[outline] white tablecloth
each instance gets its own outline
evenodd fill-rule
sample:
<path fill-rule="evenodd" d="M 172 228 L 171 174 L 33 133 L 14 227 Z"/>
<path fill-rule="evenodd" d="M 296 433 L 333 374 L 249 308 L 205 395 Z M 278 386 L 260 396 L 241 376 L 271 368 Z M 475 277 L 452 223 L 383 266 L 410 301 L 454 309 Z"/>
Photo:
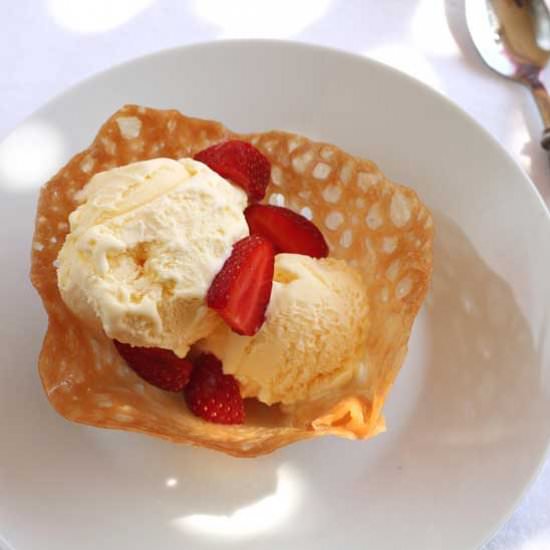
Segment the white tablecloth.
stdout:
<path fill-rule="evenodd" d="M 76 0 L 0 0 L 0 138 L 5 135 L 44 102 L 78 81 L 113 65 L 146 53 L 189 43 L 232 37 L 263 37 L 286 38 L 331 46 L 379 59 L 427 83 L 452 99 L 494 135 L 531 176 L 546 200 L 550 202 L 550 163 L 538 144 L 542 127 L 528 91 L 515 84 L 499 78 L 482 65 L 466 32 L 462 0 Z M 541 550 L 550 548 L 550 462 L 544 469 L 511 518 L 484 550 Z"/>

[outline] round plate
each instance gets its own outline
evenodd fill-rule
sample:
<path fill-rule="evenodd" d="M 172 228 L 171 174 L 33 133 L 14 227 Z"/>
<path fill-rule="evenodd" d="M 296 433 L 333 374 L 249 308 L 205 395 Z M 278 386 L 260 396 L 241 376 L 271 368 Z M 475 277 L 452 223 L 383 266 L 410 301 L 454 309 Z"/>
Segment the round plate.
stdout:
<path fill-rule="evenodd" d="M 550 437 L 550 354 L 548 322 L 550 318 L 550 220 L 533 185 L 493 139 L 458 108 L 418 82 L 373 61 L 326 49 L 284 42 L 240 41 L 206 44 L 163 52 L 115 68 L 87 81 L 49 103 L 17 129 L 0 147 L 0 190 L 3 318 L 0 328 L 0 530 L 6 548 L 54 550 L 182 548 L 375 548 L 379 550 L 407 548 L 462 550 L 479 546 L 509 513 L 541 463 Z M 37 188 L 74 153 L 88 145 L 104 120 L 125 102 L 180 110 L 186 114 L 220 120 L 235 131 L 257 131 L 275 128 L 299 132 L 376 161 L 390 178 L 414 187 L 433 211 L 437 230 L 433 289 L 415 326 L 409 356 L 386 406 L 388 432 L 366 443 L 329 438 L 297 444 L 265 457 L 249 460 L 169 443 L 139 435 L 88 428 L 66 422 L 51 409 L 40 386 L 35 364 L 45 326 L 45 315 L 27 277 Z"/>

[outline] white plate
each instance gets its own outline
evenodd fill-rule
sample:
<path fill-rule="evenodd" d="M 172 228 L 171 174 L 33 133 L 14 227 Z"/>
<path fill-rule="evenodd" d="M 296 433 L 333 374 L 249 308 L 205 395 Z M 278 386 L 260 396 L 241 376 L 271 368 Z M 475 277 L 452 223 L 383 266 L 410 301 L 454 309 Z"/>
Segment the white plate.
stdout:
<path fill-rule="evenodd" d="M 257 41 L 207 44 L 165 52 L 128 63 L 88 80 L 48 104 L 23 124 L 0 147 L 0 191 L 3 317 L 0 326 L 0 533 L 15 550 L 237 548 L 341 548 L 466 550 L 480 545 L 511 510 L 539 466 L 550 438 L 550 282 L 550 219 L 532 184 L 495 141 L 454 105 L 419 83 L 374 61 L 320 48 L 289 43 Z M 278 128 L 301 132 L 375 160 L 390 177 L 413 186 L 434 211 L 437 231 L 433 291 L 415 326 L 409 357 L 386 407 L 389 432 L 367 443 L 330 439 L 301 443 L 256 460 L 235 459 L 210 451 L 178 446 L 143 436 L 83 427 L 66 422 L 53 412 L 41 390 L 35 364 L 45 326 L 45 316 L 27 277 L 37 186 L 74 153 L 87 145 L 108 115 L 126 102 L 181 109 L 184 113 L 221 120 L 236 131 L 251 131 Z"/>

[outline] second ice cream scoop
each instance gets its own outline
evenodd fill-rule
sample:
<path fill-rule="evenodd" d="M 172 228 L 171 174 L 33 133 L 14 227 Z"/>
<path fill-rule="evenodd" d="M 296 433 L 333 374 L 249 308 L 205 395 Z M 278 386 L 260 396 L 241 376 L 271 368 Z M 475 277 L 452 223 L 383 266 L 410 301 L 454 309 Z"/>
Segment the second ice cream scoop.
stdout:
<path fill-rule="evenodd" d="M 254 337 L 241 336 L 232 332 L 225 326 L 219 326 L 212 335 L 199 343 L 201 349 L 212 353 L 222 360 L 224 372 L 235 376 L 239 382 L 244 397 L 255 397 L 267 404 L 280 403 L 288 405 L 321 397 L 344 385 L 351 380 L 363 355 L 368 327 L 368 301 L 364 283 L 359 273 L 344 261 L 333 259 L 317 259 L 295 254 L 280 254 L 276 257 L 273 289 L 265 323 Z"/>

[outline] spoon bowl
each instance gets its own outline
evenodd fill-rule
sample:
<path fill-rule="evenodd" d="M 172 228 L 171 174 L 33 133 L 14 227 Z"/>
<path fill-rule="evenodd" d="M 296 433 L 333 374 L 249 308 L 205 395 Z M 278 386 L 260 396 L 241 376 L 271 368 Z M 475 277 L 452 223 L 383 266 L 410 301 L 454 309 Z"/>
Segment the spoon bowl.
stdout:
<path fill-rule="evenodd" d="M 465 7 L 467 24 L 473 41 L 483 61 L 498 74 L 526 85 L 531 91 L 536 102 L 544 124 L 544 129 L 541 144 L 544 149 L 550 150 L 550 99 L 546 89 L 540 78 L 540 74 L 550 60 L 550 13 L 543 0 L 466 0 Z"/>

